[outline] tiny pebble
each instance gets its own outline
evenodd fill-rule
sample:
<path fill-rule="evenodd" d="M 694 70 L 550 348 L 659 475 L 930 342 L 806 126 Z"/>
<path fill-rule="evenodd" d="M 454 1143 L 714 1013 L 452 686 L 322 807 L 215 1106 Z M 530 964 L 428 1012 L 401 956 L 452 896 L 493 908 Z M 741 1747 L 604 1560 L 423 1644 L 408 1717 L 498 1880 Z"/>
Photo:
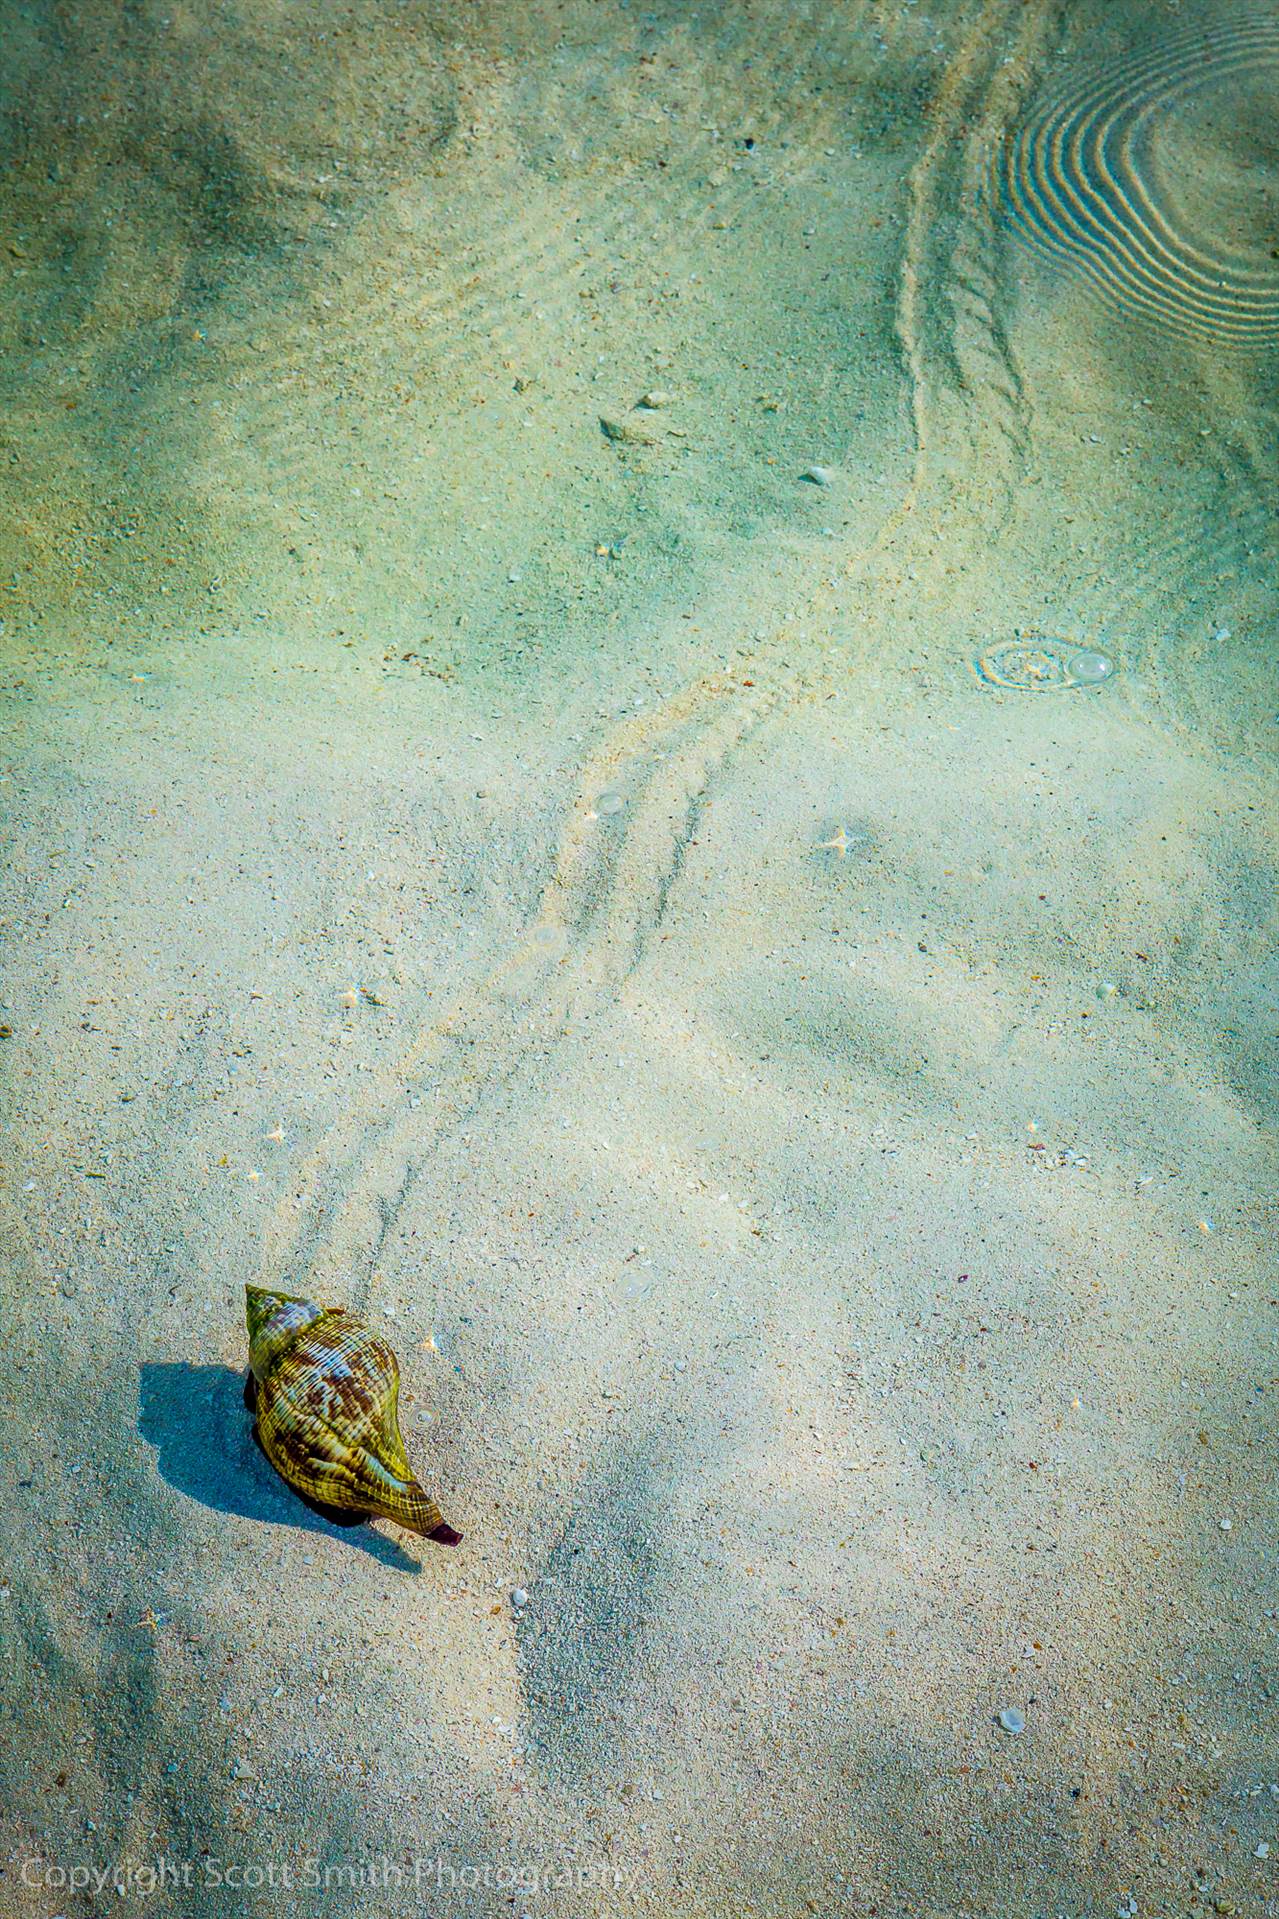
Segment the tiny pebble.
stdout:
<path fill-rule="evenodd" d="M 1230 1532 L 1233 1527 L 1233 1523 L 1231 1519 L 1225 1518 L 1219 1522 L 1220 1528 L 1223 1532 Z"/>
<path fill-rule="evenodd" d="M 529 1597 L 527 1590 L 522 1588 L 517 1588 L 511 1593 L 512 1604 L 517 1610 L 522 1609 L 527 1605 Z"/>
<path fill-rule="evenodd" d="M 834 477 L 832 469 L 820 466 L 812 466 L 804 471 L 800 476 L 801 480 L 823 487 L 830 485 Z"/>
<path fill-rule="evenodd" d="M 624 802 L 621 794 L 613 790 L 607 790 L 599 795 L 596 801 L 596 811 L 601 815 L 613 815 L 623 810 Z"/>
<path fill-rule="evenodd" d="M 1115 996 L 1118 990 L 1116 983 L 1109 981 L 1103 981 L 1096 987 L 1096 997 L 1100 1000 L 1105 1000 Z"/>
<path fill-rule="evenodd" d="M 1018 1709 L 1010 1707 L 999 1711 L 998 1722 L 1005 1731 L 1011 1734 L 1020 1734 L 1024 1729 L 1025 1723 L 1023 1715 Z"/>
<path fill-rule="evenodd" d="M 651 409 L 642 409 L 638 418 L 633 414 L 619 417 L 600 416 L 600 428 L 608 439 L 618 442 L 645 445 L 655 444 L 659 436 L 652 427 L 644 422 L 643 414 Z"/>
<path fill-rule="evenodd" d="M 1263 1859 L 1268 1858 L 1270 1851 L 1270 1847 L 1268 1843 L 1263 1841 L 1258 1844 L 1254 1851 L 1253 1856 L 1259 1859 Z"/>

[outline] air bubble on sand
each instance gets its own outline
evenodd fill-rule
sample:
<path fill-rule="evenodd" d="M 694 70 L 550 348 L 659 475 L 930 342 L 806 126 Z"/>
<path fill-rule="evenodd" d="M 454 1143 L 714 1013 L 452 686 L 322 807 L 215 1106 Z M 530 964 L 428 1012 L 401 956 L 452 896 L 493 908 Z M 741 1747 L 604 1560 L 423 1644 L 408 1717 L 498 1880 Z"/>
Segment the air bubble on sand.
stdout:
<path fill-rule="evenodd" d="M 1115 670 L 1114 663 L 1108 655 L 1098 649 L 1082 649 L 1070 656 L 1066 663 L 1067 671 L 1077 684 L 1090 686 L 1100 684 L 1111 676 Z"/>
<path fill-rule="evenodd" d="M 625 802 L 621 793 L 611 789 L 605 791 L 598 796 L 595 803 L 595 812 L 604 817 L 615 815 L 623 809 Z"/>

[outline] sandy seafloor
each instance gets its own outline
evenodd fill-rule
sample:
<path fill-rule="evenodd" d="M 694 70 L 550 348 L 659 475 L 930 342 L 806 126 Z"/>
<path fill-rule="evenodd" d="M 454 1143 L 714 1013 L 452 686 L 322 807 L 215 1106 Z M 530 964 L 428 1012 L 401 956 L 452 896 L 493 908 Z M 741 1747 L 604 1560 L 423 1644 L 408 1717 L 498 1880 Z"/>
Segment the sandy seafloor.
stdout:
<path fill-rule="evenodd" d="M 3 1914 L 662 1916 L 1260 1914 L 1279 1912 L 1275 1394 L 1276 691 L 1275 358 L 1279 324 L 1279 22 L 1263 5 L 964 0 L 830 7 L 775 0 L 349 5 L 11 0 L 4 18 L 5 210 L 0 238 L 3 899 Z M 240 1395 L 246 1279 L 363 1308 L 402 1354 L 409 1448 L 465 1542 L 451 1554 L 383 1526 L 340 1532 L 301 1509 L 253 1448 Z M 998 157 L 1081 98 L 1105 122 L 1146 99 L 1120 206 L 1080 235 L 1044 180 L 1037 240 Z M 972 662 L 1021 633 L 1110 655 L 1103 684 L 1033 689 L 984 681 Z"/>

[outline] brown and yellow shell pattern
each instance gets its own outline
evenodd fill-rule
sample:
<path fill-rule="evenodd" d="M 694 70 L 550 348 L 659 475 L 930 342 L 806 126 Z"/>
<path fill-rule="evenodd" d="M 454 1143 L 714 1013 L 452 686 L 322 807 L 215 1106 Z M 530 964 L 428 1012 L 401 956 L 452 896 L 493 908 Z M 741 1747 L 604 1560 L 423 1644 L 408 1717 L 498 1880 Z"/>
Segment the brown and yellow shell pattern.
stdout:
<path fill-rule="evenodd" d="M 437 1505 L 413 1475 L 398 1425 L 399 1368 L 393 1351 L 362 1319 L 340 1307 L 325 1307 L 304 1299 L 248 1285 L 246 1307 L 251 1374 L 245 1398 L 256 1414 L 255 1433 L 270 1463 L 299 1495 L 334 1519 L 348 1523 L 367 1517 L 384 1517 L 441 1544 L 456 1544 L 462 1536 L 446 1523 Z"/>

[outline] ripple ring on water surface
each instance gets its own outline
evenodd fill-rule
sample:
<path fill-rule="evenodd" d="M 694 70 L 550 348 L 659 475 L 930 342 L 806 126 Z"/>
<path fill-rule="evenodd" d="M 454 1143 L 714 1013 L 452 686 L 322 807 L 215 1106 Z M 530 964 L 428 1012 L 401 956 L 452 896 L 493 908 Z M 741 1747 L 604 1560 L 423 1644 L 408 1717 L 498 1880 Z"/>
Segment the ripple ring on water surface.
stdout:
<path fill-rule="evenodd" d="M 1081 271 L 1112 306 L 1145 315 L 1180 332 L 1235 346 L 1257 346 L 1279 339 L 1279 270 L 1258 251 L 1233 250 L 1218 237 L 1181 226 L 1160 189 L 1151 143 L 1161 121 L 1205 86 L 1229 83 L 1233 76 L 1279 68 L 1279 16 L 1248 18 L 1170 40 L 1157 51 L 1040 105 L 1001 156 L 1001 198 L 1018 228 L 1040 251 Z"/>
<path fill-rule="evenodd" d="M 1068 690 L 1097 686 L 1109 678 L 1114 669 L 1110 656 L 1072 640 L 1049 636 L 1026 634 L 988 648 L 973 662 L 979 678 L 991 685 L 1033 692 Z"/>

